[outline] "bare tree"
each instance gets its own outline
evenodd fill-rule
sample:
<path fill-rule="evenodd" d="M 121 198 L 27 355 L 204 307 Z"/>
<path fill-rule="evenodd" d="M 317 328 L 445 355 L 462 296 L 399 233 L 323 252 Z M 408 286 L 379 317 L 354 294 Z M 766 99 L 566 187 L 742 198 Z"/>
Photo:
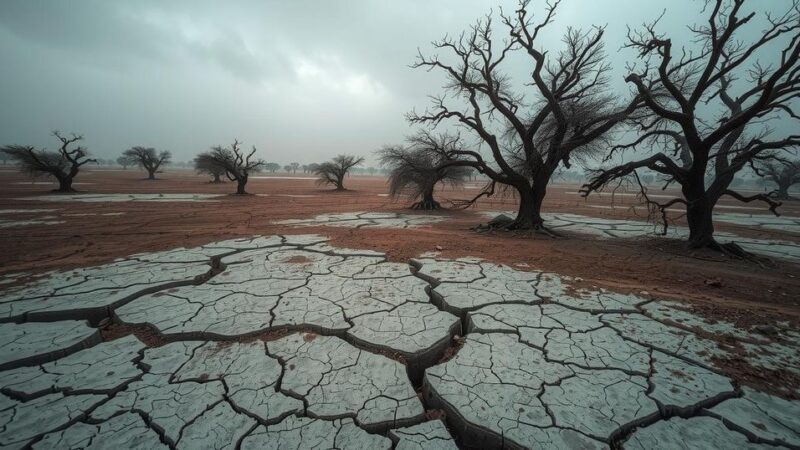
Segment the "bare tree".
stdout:
<path fill-rule="evenodd" d="M 0 152 L 8 156 L 19 164 L 21 170 L 33 176 L 53 176 L 59 183 L 59 187 L 56 192 L 75 192 L 72 187 L 73 181 L 82 166 L 97 160 L 88 158 L 88 154 L 85 147 L 79 146 L 69 149 L 70 145 L 82 140 L 83 136 L 74 134 L 69 137 L 62 136 L 59 131 L 51 133 L 61 142 L 58 152 L 51 152 L 44 150 L 37 150 L 31 146 L 11 145 L 0 147 Z"/>
<path fill-rule="evenodd" d="M 271 173 L 275 173 L 278 169 L 279 170 L 281 166 L 279 164 L 275 163 L 265 163 L 263 168 Z"/>
<path fill-rule="evenodd" d="M 295 174 L 300 166 L 301 165 L 297 162 L 294 162 L 290 163 L 290 166 L 293 174 Z"/>
<path fill-rule="evenodd" d="M 226 174 L 226 169 L 221 165 L 216 162 L 213 158 L 209 157 L 209 153 L 202 153 L 194 158 L 194 167 L 196 172 L 200 174 L 207 174 L 213 177 L 210 183 L 223 183 L 222 176 Z"/>
<path fill-rule="evenodd" d="M 122 170 L 126 170 L 128 166 L 130 166 L 132 163 L 129 159 L 124 156 L 121 156 L 116 159 L 116 163 L 124 169 Z"/>
<path fill-rule="evenodd" d="M 158 152 L 153 148 L 139 146 L 135 146 L 123 152 L 122 156 L 130 161 L 131 164 L 136 164 L 147 171 L 149 180 L 156 180 L 156 174 L 162 165 L 170 163 L 171 157 L 171 152 L 167 151 Z"/>
<path fill-rule="evenodd" d="M 438 209 L 442 206 L 434 198 L 434 189 L 438 183 L 448 184 L 453 186 L 462 184 L 468 174 L 469 167 L 445 164 L 451 160 L 448 155 L 451 151 L 461 149 L 460 137 L 446 134 L 434 135 L 424 130 L 407 139 L 408 143 L 404 146 L 386 146 L 378 152 L 382 166 L 390 169 L 388 182 L 391 197 L 396 197 L 404 195 L 416 201 L 410 206 L 414 209 L 433 210 Z"/>
<path fill-rule="evenodd" d="M 343 184 L 345 177 L 350 170 L 364 161 L 364 157 L 358 157 L 350 155 L 338 155 L 330 161 L 318 165 L 315 172 L 318 178 L 317 183 L 321 185 L 329 184 L 335 186 L 337 191 L 341 191 L 346 190 Z"/>
<path fill-rule="evenodd" d="M 253 158 L 257 150 L 254 145 L 251 151 L 246 154 L 240 148 L 240 142 L 236 139 L 230 147 L 214 146 L 210 152 L 203 153 L 197 156 L 195 161 L 199 161 L 204 165 L 214 165 L 223 168 L 228 179 L 237 183 L 236 195 L 247 195 L 245 188 L 248 181 L 250 173 L 260 171 L 266 164 L 261 158 Z"/>
<path fill-rule="evenodd" d="M 534 22 L 528 11 L 529 1 L 523 0 L 513 15 L 500 14 L 503 26 L 510 36 L 500 42 L 494 39 L 492 14 L 487 15 L 458 39 L 445 38 L 432 44 L 436 50 L 446 52 L 454 58 L 453 64 L 439 57 L 419 55 L 414 67 L 444 72 L 448 79 L 445 94 L 433 98 L 433 107 L 421 114 L 411 112 L 407 117 L 411 123 L 435 125 L 447 120 L 453 120 L 477 136 L 490 153 L 490 159 L 485 159 L 481 152 L 472 150 L 454 150 L 451 154 L 458 161 L 451 164 L 470 166 L 489 177 L 492 181 L 476 199 L 493 194 L 497 182 L 515 191 L 519 198 L 519 209 L 514 221 L 504 227 L 508 229 L 544 229 L 541 208 L 551 176 L 561 164 L 570 167 L 571 162 L 602 147 L 610 131 L 640 106 L 641 100 L 637 95 L 624 105 L 617 105 L 616 98 L 608 93 L 608 66 L 602 40 L 605 28 L 598 27 L 585 31 L 568 28 L 563 38 L 564 48 L 554 56 L 540 49 L 540 34 L 553 20 L 559 2 L 548 3 L 539 22 Z M 502 68 L 511 55 L 518 53 L 530 63 L 531 80 L 516 86 Z M 454 108 L 447 103 L 466 105 Z"/>
<path fill-rule="evenodd" d="M 790 161 L 784 161 L 772 160 L 756 166 L 757 174 L 776 184 L 778 189 L 769 194 L 773 197 L 780 200 L 786 200 L 790 199 L 788 190 L 795 184 L 800 184 L 800 160 Z"/>
<path fill-rule="evenodd" d="M 745 254 L 735 243 L 720 245 L 714 239 L 713 210 L 720 197 L 726 195 L 744 202 L 763 201 L 773 213 L 780 204 L 765 194 L 745 196 L 729 188 L 737 172 L 756 163 L 777 159 L 800 144 L 800 135 L 787 133 L 779 137 L 767 123 L 777 120 L 793 121 L 800 119 L 792 109 L 800 92 L 800 32 L 800 9 L 796 0 L 783 14 L 764 13 L 766 28 L 750 41 L 738 32 L 757 16 L 755 12 L 742 13 L 745 0 L 716 0 L 706 2 L 707 23 L 688 28 L 695 38 L 696 47 L 675 52 L 671 39 L 656 32 L 658 20 L 646 25 L 639 31 L 629 31 L 627 46 L 638 51 L 642 67 L 631 66 L 626 81 L 632 84 L 643 97 L 650 114 L 646 119 L 635 121 L 640 133 L 636 141 L 614 147 L 612 151 L 636 148 L 643 144 L 658 151 L 649 157 L 597 171 L 583 188 L 584 195 L 601 189 L 613 181 L 626 177 L 638 180 L 637 170 L 646 168 L 661 174 L 667 181 L 664 188 L 674 182 L 681 186 L 682 196 L 665 201 L 654 201 L 639 182 L 638 187 L 652 214 L 660 213 L 666 231 L 667 222 L 666 209 L 677 204 L 684 205 L 690 230 L 689 245 L 693 248 L 709 247 L 736 255 Z M 762 65 L 758 58 L 762 52 L 778 52 L 775 65 Z"/>

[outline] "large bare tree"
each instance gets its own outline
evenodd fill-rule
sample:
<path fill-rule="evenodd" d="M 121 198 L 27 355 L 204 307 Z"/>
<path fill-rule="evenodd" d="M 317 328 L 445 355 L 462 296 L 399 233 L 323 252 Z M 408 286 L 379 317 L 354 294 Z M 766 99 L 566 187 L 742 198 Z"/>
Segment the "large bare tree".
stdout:
<path fill-rule="evenodd" d="M 615 146 L 611 152 L 642 147 L 656 150 L 650 156 L 595 172 L 583 189 L 584 196 L 624 177 L 632 178 L 653 213 L 660 216 L 666 227 L 668 206 L 684 205 L 690 230 L 689 245 L 694 248 L 708 247 L 739 255 L 744 253 L 735 243 L 721 245 L 714 240 L 713 210 L 719 199 L 726 195 L 743 202 L 762 201 L 774 212 L 780 204 L 766 194 L 744 195 L 729 188 L 737 172 L 763 162 L 782 159 L 800 144 L 800 135 L 797 130 L 799 116 L 792 110 L 800 93 L 800 11 L 796 0 L 785 12 L 771 13 L 774 3 L 739 0 L 705 1 L 706 23 L 689 27 L 695 46 L 681 49 L 674 48 L 672 39 L 656 31 L 658 20 L 628 34 L 628 47 L 638 50 L 640 66 L 631 65 L 626 81 L 635 87 L 646 103 L 649 115 L 634 122 L 639 134 L 632 142 Z M 665 201 L 655 201 L 637 181 L 639 169 L 650 169 L 667 180 L 665 188 L 674 182 L 680 186 L 682 195 Z M 761 18 L 765 28 L 748 40 L 741 31 Z M 744 10 L 746 4 L 767 9 L 763 14 Z M 779 133 L 770 124 L 780 121 L 787 133 Z M 764 58 L 775 62 L 766 64 Z"/>
<path fill-rule="evenodd" d="M 800 160 L 791 161 L 777 160 L 773 160 L 764 163 L 756 167 L 757 174 L 770 181 L 776 184 L 777 189 L 769 194 L 773 197 L 780 200 L 786 200 L 790 199 L 789 192 L 789 188 L 795 184 L 800 184 Z"/>
<path fill-rule="evenodd" d="M 470 131 L 489 152 L 488 158 L 479 150 L 452 150 L 450 156 L 461 161 L 450 163 L 472 167 L 492 179 L 483 194 L 491 196 L 497 182 L 515 191 L 519 199 L 519 208 L 515 220 L 504 227 L 508 229 L 544 229 L 541 208 L 551 176 L 561 164 L 569 168 L 572 161 L 603 147 L 611 131 L 641 105 L 641 98 L 633 94 L 628 102 L 620 103 L 609 93 L 608 74 L 610 67 L 606 60 L 603 42 L 604 28 L 595 27 L 587 31 L 568 28 L 563 37 L 563 47 L 557 54 L 541 49 L 541 31 L 552 23 L 560 2 L 548 3 L 536 18 L 529 12 L 529 1 L 523 0 L 513 15 L 500 14 L 503 29 L 509 36 L 499 41 L 494 36 L 493 17 L 490 13 L 457 39 L 447 37 L 432 44 L 437 51 L 450 56 L 452 60 L 420 53 L 414 67 L 443 72 L 448 79 L 445 94 L 433 97 L 433 105 L 423 113 L 412 112 L 408 116 L 409 122 L 436 126 L 445 121 L 453 121 Z M 529 62 L 530 78 L 516 83 L 503 69 L 513 53 Z"/>
<path fill-rule="evenodd" d="M 344 186 L 344 178 L 352 168 L 364 162 L 364 157 L 358 157 L 350 155 L 338 155 L 330 161 L 321 164 L 314 170 L 318 178 L 317 183 L 323 185 L 329 184 L 335 186 L 337 191 L 343 191 L 347 189 Z"/>
<path fill-rule="evenodd" d="M 26 172 L 33 176 L 52 176 L 59 182 L 59 188 L 55 191 L 63 193 L 74 192 L 72 185 L 75 178 L 83 165 L 92 162 L 96 163 L 96 159 L 90 159 L 85 147 L 79 146 L 70 149 L 70 146 L 83 139 L 81 135 L 73 134 L 69 137 L 64 136 L 57 131 L 52 133 L 61 143 L 58 152 L 51 152 L 44 150 L 36 150 L 33 146 L 11 145 L 0 147 L 0 151 L 17 162 L 22 171 Z"/>
<path fill-rule="evenodd" d="M 215 166 L 223 168 L 227 178 L 232 181 L 236 181 L 237 184 L 236 195 L 247 195 L 245 188 L 249 179 L 250 173 L 260 171 L 266 163 L 261 158 L 253 158 L 257 150 L 254 145 L 249 153 L 245 153 L 240 147 L 241 143 L 234 139 L 234 143 L 229 147 L 215 146 L 208 152 L 202 153 L 195 158 L 196 163 L 211 166 Z"/>
<path fill-rule="evenodd" d="M 415 201 L 412 205 L 412 209 L 434 210 L 440 208 L 440 203 L 434 199 L 434 190 L 437 184 L 460 185 L 466 179 L 471 168 L 448 164 L 451 160 L 448 153 L 462 148 L 459 135 L 440 134 L 436 135 L 423 130 L 407 139 L 407 145 L 386 146 L 378 152 L 382 165 L 390 170 L 388 180 L 391 197 L 406 196 Z"/>
<path fill-rule="evenodd" d="M 153 148 L 139 146 L 135 146 L 123 152 L 122 156 L 133 164 L 136 164 L 147 171 L 149 180 L 155 180 L 157 171 L 158 172 L 162 165 L 167 164 L 171 161 L 171 152 L 165 151 L 158 152 Z"/>

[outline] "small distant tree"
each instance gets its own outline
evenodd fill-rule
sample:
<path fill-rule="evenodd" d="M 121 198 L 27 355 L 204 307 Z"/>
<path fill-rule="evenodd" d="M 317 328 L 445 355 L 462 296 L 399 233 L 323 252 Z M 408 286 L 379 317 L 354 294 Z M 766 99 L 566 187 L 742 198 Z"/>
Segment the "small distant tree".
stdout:
<path fill-rule="evenodd" d="M 117 164 L 123 168 L 123 170 L 126 170 L 128 166 L 132 165 L 132 163 L 129 159 L 124 156 L 121 156 L 116 159 Z"/>
<path fill-rule="evenodd" d="M 0 160 L 2 161 L 3 165 L 6 165 L 9 159 L 11 159 L 11 156 L 8 154 L 4 152 L 0 152 Z"/>
<path fill-rule="evenodd" d="M 292 169 L 293 168 L 289 165 L 285 165 L 283 168 L 284 170 L 287 174 L 291 173 Z"/>
<path fill-rule="evenodd" d="M 377 168 L 373 167 L 369 167 L 368 169 L 367 167 L 367 172 L 368 172 L 370 176 L 375 176 L 373 175 L 377 172 Z"/>
<path fill-rule="evenodd" d="M 253 158 L 257 150 L 254 145 L 251 151 L 246 154 L 240 148 L 240 142 L 236 139 L 230 147 L 214 146 L 211 151 L 198 155 L 195 161 L 199 160 L 202 165 L 215 166 L 223 168 L 228 179 L 237 183 L 236 195 L 247 195 L 245 188 L 251 172 L 258 172 L 267 165 L 261 158 Z"/>
<path fill-rule="evenodd" d="M 0 147 L 0 153 L 6 155 L 17 162 L 21 170 L 35 177 L 40 176 L 53 176 L 59 183 L 59 187 L 55 192 L 75 192 L 72 187 L 73 181 L 82 166 L 97 160 L 88 158 L 88 153 L 84 147 L 80 146 L 69 149 L 71 145 L 83 139 L 81 135 L 73 134 L 69 137 L 62 136 L 57 130 L 52 133 L 62 144 L 57 152 L 38 150 L 31 146 L 11 145 Z"/>
<path fill-rule="evenodd" d="M 155 175 L 164 164 L 169 164 L 171 159 L 171 152 L 167 151 L 158 152 L 153 148 L 136 146 L 124 151 L 122 156 L 130 161 L 131 164 L 136 164 L 147 171 L 149 180 L 156 180 Z"/>
<path fill-rule="evenodd" d="M 319 168 L 319 164 L 317 163 L 312 163 L 308 165 L 309 174 L 310 173 L 316 173 L 317 169 Z"/>
<path fill-rule="evenodd" d="M 307 173 L 308 173 L 309 165 L 302 165 L 301 168 L 304 174 Z"/>
<path fill-rule="evenodd" d="M 381 164 L 390 169 L 389 180 L 390 195 L 394 198 L 404 194 L 413 200 L 420 199 L 412 204 L 413 209 L 435 210 L 440 208 L 440 204 L 434 198 L 434 189 L 437 184 L 442 183 L 453 185 L 460 185 L 467 178 L 470 168 L 464 166 L 448 165 L 452 160 L 447 156 L 451 151 L 460 148 L 460 139 L 456 136 L 452 136 L 445 134 L 434 136 L 427 132 L 422 132 L 408 139 L 408 146 L 391 146 L 385 147 L 379 151 Z"/>
<path fill-rule="evenodd" d="M 281 166 L 279 164 L 275 163 L 267 163 L 265 164 L 264 165 L 264 169 L 274 174 L 277 170 L 279 170 Z"/>
<path fill-rule="evenodd" d="M 195 171 L 199 174 L 209 174 L 212 178 L 211 183 L 223 183 L 222 177 L 226 172 L 225 168 L 219 164 L 212 158 L 208 157 L 208 153 L 202 153 L 194 158 L 194 165 Z"/>
<path fill-rule="evenodd" d="M 337 191 L 342 191 L 346 189 L 343 184 L 345 177 L 350 170 L 364 161 L 364 157 L 358 157 L 350 155 L 338 155 L 330 161 L 320 164 L 315 171 L 318 178 L 317 183 L 321 185 L 334 185 Z"/>
<path fill-rule="evenodd" d="M 777 185 L 777 189 L 770 194 L 773 197 L 780 200 L 788 200 L 790 197 L 788 191 L 792 185 L 800 183 L 800 160 L 792 161 L 776 160 L 772 160 L 756 168 L 758 174 L 767 180 L 771 181 Z"/>
<path fill-rule="evenodd" d="M 295 174 L 300 166 L 300 164 L 296 162 L 291 162 L 290 165 L 292 173 Z"/>

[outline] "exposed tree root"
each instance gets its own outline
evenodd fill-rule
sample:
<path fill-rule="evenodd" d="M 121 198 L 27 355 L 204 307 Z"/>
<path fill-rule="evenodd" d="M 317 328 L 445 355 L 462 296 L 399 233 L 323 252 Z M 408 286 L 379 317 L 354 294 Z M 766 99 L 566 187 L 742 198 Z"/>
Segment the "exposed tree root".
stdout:
<path fill-rule="evenodd" d="M 564 237 L 564 236 L 545 226 L 543 222 L 533 222 L 519 219 L 511 219 L 507 216 L 501 215 L 490 221 L 486 224 L 481 224 L 473 228 L 474 231 L 483 232 L 492 231 L 515 232 L 519 234 L 541 234 L 555 239 Z"/>
<path fill-rule="evenodd" d="M 757 255 L 747 251 L 735 242 L 724 243 L 720 243 L 712 239 L 709 243 L 704 246 L 694 248 L 705 248 L 719 252 L 728 257 L 733 259 L 737 259 L 755 263 L 764 269 L 768 266 L 774 266 L 774 262 L 770 258 Z"/>
<path fill-rule="evenodd" d="M 416 202 L 411 205 L 411 209 L 420 210 L 436 210 L 441 209 L 440 203 L 434 200 L 421 200 L 423 201 Z"/>

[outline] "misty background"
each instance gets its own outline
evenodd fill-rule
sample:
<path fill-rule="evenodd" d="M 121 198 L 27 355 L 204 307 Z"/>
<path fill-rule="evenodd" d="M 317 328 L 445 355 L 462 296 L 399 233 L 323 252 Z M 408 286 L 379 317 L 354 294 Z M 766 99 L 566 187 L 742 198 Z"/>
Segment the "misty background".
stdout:
<path fill-rule="evenodd" d="M 173 161 L 186 161 L 215 144 L 227 145 L 235 138 L 258 147 L 260 156 L 269 161 L 313 163 L 344 152 L 367 157 L 368 166 L 377 163 L 372 152 L 385 144 L 400 143 L 411 130 L 403 115 L 414 108 L 424 111 L 430 94 L 439 94 L 444 80 L 439 73 L 410 69 L 419 49 L 431 55 L 430 41 L 459 34 L 492 9 L 513 12 L 517 2 L 464 0 L 381 2 L 361 0 L 342 2 L 300 1 L 245 1 L 234 4 L 208 1 L 15 1 L 0 2 L 0 144 L 26 144 L 56 149 L 50 130 L 82 133 L 90 153 L 101 158 L 114 158 L 135 144 L 173 151 Z M 658 29 L 675 38 L 686 36 L 685 25 L 703 19 L 701 0 L 652 1 L 632 0 L 565 0 L 540 44 L 554 53 L 561 48 L 560 38 L 567 26 L 607 25 L 605 41 L 612 67 L 612 87 L 623 98 L 631 91 L 623 80 L 626 62 L 635 60 L 635 52 L 622 48 L 628 24 L 634 28 L 666 11 Z M 512 59 L 509 71 L 519 85 L 530 68 L 529 58 Z M 743 29 L 743 37 L 757 37 L 762 27 L 755 23 Z M 786 8 L 787 0 L 763 2 L 778 12 Z M 534 1 L 530 9 L 538 16 L 543 10 L 544 2 Z M 497 38 L 508 33 L 497 21 Z"/>

